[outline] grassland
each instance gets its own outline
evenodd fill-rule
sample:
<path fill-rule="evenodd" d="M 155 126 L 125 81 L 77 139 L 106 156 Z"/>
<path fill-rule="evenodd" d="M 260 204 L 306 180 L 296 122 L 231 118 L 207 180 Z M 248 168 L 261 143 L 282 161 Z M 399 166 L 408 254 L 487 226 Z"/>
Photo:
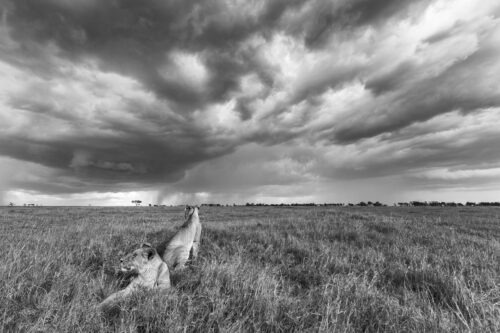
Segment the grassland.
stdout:
<path fill-rule="evenodd" d="M 200 216 L 204 227 L 199 259 L 182 272 L 172 272 L 173 289 L 164 293 L 143 290 L 121 304 L 118 310 L 102 315 L 95 306 L 108 295 L 126 285 L 128 280 L 116 273 L 121 250 L 131 250 L 140 242 L 147 241 L 158 247 L 160 253 L 182 219 L 182 208 L 44 208 L 0 208 L 0 332 L 22 331 L 31 332 L 240 332 L 500 332 L 500 208 L 330 208 L 324 207 L 302 208 L 240 207 L 232 208 L 202 208 Z"/>

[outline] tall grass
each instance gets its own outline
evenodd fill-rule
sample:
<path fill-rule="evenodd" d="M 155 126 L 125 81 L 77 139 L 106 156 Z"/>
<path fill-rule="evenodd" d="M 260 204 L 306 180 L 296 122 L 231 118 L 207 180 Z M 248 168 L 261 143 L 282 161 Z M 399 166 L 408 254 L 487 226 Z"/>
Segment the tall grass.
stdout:
<path fill-rule="evenodd" d="M 116 272 L 120 252 L 130 250 L 143 241 L 151 242 L 162 253 L 166 241 L 181 223 L 183 209 L 145 208 L 0 208 L 0 248 L 2 255 L 0 270 L 0 332 L 94 332 L 98 331 L 135 332 L 378 332 L 500 332 L 500 209 L 490 208 L 300 208 L 243 207 L 229 208 L 202 208 L 200 213 L 203 229 L 200 257 L 185 270 L 170 272 L 174 288 L 164 293 L 142 290 L 123 302 L 115 311 L 100 313 L 95 306 L 111 293 L 127 285 L 127 280 Z"/>

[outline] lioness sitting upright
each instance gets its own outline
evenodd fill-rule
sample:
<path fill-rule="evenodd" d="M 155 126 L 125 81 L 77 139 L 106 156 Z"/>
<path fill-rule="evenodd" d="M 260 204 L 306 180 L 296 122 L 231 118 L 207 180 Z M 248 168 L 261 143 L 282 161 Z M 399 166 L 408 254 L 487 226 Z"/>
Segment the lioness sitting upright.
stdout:
<path fill-rule="evenodd" d="M 191 206 L 187 205 L 185 209 L 185 221 L 181 228 L 169 242 L 163 255 L 163 259 L 171 269 L 175 268 L 182 269 L 189 258 L 190 253 L 192 249 L 192 258 L 196 259 L 198 254 L 201 232 L 202 229 L 198 214 L 199 208 L 198 206 Z"/>
<path fill-rule="evenodd" d="M 104 310 L 118 301 L 123 299 L 139 288 L 139 287 L 165 289 L 170 288 L 170 277 L 168 267 L 158 254 L 156 250 L 148 243 L 143 243 L 140 248 L 135 250 L 124 257 L 120 259 L 121 264 L 119 269 L 123 272 L 129 272 L 138 274 L 125 289 L 112 294 L 100 303 L 99 307 Z"/>

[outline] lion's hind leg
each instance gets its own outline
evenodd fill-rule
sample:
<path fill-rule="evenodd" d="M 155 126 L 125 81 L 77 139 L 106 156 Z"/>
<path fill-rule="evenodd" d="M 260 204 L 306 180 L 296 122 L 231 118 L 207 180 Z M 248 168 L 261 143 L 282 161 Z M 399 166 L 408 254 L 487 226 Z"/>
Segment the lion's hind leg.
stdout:
<path fill-rule="evenodd" d="M 179 246 L 174 250 L 176 259 L 174 265 L 176 270 L 182 269 L 186 266 L 185 265 L 189 258 L 190 249 L 186 246 Z"/>
<path fill-rule="evenodd" d="M 167 248 L 167 249 L 163 258 L 170 270 L 177 269 L 183 269 L 189 257 L 189 250 L 185 245 L 181 245 L 176 247 L 171 248 Z"/>
<path fill-rule="evenodd" d="M 196 260 L 198 256 L 199 248 L 199 242 L 194 242 L 190 252 L 192 260 Z"/>
<path fill-rule="evenodd" d="M 165 251 L 165 253 L 162 259 L 167 265 L 170 270 L 172 270 L 176 262 L 176 248 L 174 248 L 168 247 Z"/>

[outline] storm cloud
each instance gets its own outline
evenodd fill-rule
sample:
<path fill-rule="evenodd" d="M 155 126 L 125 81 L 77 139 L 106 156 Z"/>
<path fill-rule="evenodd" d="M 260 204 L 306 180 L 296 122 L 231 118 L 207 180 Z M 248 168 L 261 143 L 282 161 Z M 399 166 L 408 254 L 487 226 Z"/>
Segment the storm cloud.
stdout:
<path fill-rule="evenodd" d="M 1 14 L 0 35 L 0 197 L 4 202 L 40 198 L 55 203 L 129 203 L 127 193 L 140 193 L 152 201 L 171 203 L 194 201 L 244 202 L 249 200 L 286 201 L 322 201 L 423 199 L 428 194 L 448 196 L 455 188 L 455 200 L 488 199 L 499 193 L 500 141 L 500 90 L 500 4 L 492 0 L 475 4 L 465 0 L 376 1 L 372 0 L 181 1 L 5 0 L 0 3 Z M 386 185 L 387 194 L 367 189 Z"/>

